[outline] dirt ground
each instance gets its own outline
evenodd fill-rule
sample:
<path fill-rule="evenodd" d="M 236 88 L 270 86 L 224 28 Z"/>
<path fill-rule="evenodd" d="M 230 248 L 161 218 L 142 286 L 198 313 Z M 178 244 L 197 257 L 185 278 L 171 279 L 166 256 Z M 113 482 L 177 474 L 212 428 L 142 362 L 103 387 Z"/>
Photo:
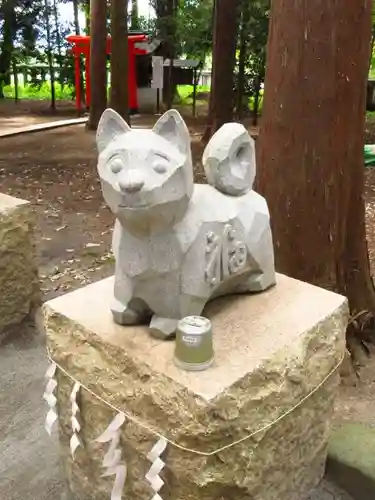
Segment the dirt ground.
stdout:
<path fill-rule="evenodd" d="M 114 218 L 103 201 L 96 169 L 95 135 L 87 131 L 83 125 L 69 127 L 0 139 L 0 192 L 31 201 L 37 220 L 37 252 L 44 299 L 47 300 L 113 274 L 113 259 L 110 248 Z M 352 378 L 343 387 L 338 410 L 339 420 L 356 420 L 374 423 L 375 403 L 373 396 L 375 388 L 375 355 L 366 363 L 361 382 Z M 54 116 L 45 103 L 21 103 L 16 106 L 8 101 L 0 105 L 0 136 L 7 120 L 16 120 L 20 124 L 25 116 L 24 124 L 29 125 L 31 120 L 38 122 L 73 117 L 75 112 L 72 104 L 63 105 Z M 366 185 L 365 190 L 369 253 L 372 269 L 375 274 L 375 230 L 374 226 L 375 204 L 375 168 L 366 170 Z M 188 118 L 188 123 L 192 136 L 196 179 L 199 183 L 204 181 L 200 160 L 203 150 L 200 140 L 204 127 L 204 120 Z M 156 118 L 152 116 L 133 117 L 132 122 L 133 126 L 151 126 Z M 375 143 L 375 124 L 366 129 L 366 141 Z"/>
<path fill-rule="evenodd" d="M 49 299 L 109 275 L 113 272 L 113 261 L 110 251 L 112 228 L 114 220 L 102 197 L 96 167 L 97 154 L 95 143 L 95 134 L 86 130 L 84 124 L 69 127 L 0 139 L 0 186 L 1 192 L 30 201 L 37 216 L 37 248 L 40 273 L 45 301 Z M 56 116 L 51 115 L 48 108 L 42 110 L 36 103 L 31 103 L 29 114 L 24 121 L 24 125 L 29 125 L 31 120 L 40 121 L 56 120 Z M 13 108 L 7 101 L 5 106 L 0 109 L 0 135 L 5 122 L 11 119 L 22 125 L 23 108 L 18 105 L 14 116 L 8 117 Z M 194 158 L 202 155 L 203 149 L 199 140 L 203 127 L 198 120 L 192 131 Z M 132 117 L 132 126 L 151 126 L 155 121 L 155 116 Z M 201 169 L 197 161 L 196 181 L 200 182 L 204 181 Z M 58 118 L 71 117 L 61 111 Z"/>

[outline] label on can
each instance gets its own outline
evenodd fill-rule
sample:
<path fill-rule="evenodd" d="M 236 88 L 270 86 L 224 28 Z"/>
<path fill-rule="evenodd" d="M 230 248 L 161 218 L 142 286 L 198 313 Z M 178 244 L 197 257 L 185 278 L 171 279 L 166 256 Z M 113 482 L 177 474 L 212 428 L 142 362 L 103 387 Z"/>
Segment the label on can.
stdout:
<path fill-rule="evenodd" d="M 184 343 L 186 345 L 190 347 L 199 347 L 202 341 L 202 336 L 192 336 L 182 335 L 182 340 Z"/>

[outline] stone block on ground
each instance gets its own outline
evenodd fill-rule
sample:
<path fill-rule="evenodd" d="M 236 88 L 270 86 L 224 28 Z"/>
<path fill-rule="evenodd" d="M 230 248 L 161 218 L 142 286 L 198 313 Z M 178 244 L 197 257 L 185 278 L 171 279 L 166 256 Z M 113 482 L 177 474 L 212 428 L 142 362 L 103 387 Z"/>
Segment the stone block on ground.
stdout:
<path fill-rule="evenodd" d="M 345 353 L 345 332 L 348 318 L 346 298 L 284 276 L 278 274 L 276 287 L 262 294 L 222 298 L 210 303 L 204 312 L 213 324 L 216 358 L 213 367 L 202 373 L 182 372 L 173 363 L 174 343 L 161 341 L 151 337 L 146 327 L 121 327 L 113 322 L 110 311 L 113 277 L 48 302 L 43 308 L 48 345 L 53 359 L 76 379 L 103 398 L 131 415 L 145 426 L 128 419 L 121 429 L 121 447 L 128 469 L 124 497 L 148 500 L 154 496 L 145 476 L 151 464 L 146 455 L 159 439 L 150 429 L 185 447 L 213 455 L 206 456 L 180 449 L 170 443 L 163 457 L 167 465 L 161 474 L 165 484 L 159 493 L 164 500 L 230 500 L 303 500 L 322 478 L 325 466 L 333 407 L 339 381 L 339 365 Z M 69 453 L 71 404 L 69 398 L 74 383 L 59 370 L 57 394 L 61 443 L 71 491 L 78 500 L 96 500 L 109 498 L 114 477 L 102 478 L 102 461 L 107 447 L 95 442 L 116 414 L 84 389 L 80 394 L 81 438 L 84 447 L 78 448 L 74 462 Z M 264 430 L 218 453 L 213 452 L 248 436 L 259 429 Z"/>
<path fill-rule="evenodd" d="M 355 500 L 371 500 L 375 499 L 375 429 L 365 425 L 359 424 L 345 424 L 333 432 L 329 446 L 329 452 L 327 464 L 327 472 L 334 480 L 338 484 L 352 495 Z"/>
<path fill-rule="evenodd" d="M 40 291 L 36 263 L 33 237 L 34 223 L 34 215 L 28 202 L 0 193 L 0 339 L 31 316 L 40 303 Z"/>

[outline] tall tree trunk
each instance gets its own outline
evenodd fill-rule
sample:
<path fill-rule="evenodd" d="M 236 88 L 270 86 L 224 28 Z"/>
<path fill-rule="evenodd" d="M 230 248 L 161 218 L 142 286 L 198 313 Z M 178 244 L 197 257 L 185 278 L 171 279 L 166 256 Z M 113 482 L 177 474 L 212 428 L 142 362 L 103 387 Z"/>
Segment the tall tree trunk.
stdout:
<path fill-rule="evenodd" d="M 212 134 L 213 118 L 213 105 L 215 100 L 214 97 L 214 80 L 213 76 L 215 72 L 216 68 L 216 59 L 212 56 L 211 78 L 210 98 L 209 99 L 208 113 L 206 127 L 202 137 L 202 142 L 207 144 Z M 217 4 L 216 0 L 214 0 L 212 8 L 212 17 L 211 21 L 213 28 L 213 34 L 212 41 L 216 40 L 216 31 L 217 27 L 215 22 L 216 16 L 216 12 Z M 214 51 L 214 42 L 213 44 L 212 51 L 212 55 Z"/>
<path fill-rule="evenodd" d="M 80 35 L 80 31 L 79 12 L 79 0 L 73 0 L 73 13 L 74 25 L 75 33 L 76 35 Z M 84 95 L 83 74 L 82 63 L 82 59 L 80 56 L 80 92 L 82 104 L 84 101 Z"/>
<path fill-rule="evenodd" d="M 13 51 L 14 47 L 14 40 L 16 33 L 16 22 L 14 6 L 14 0 L 4 0 L 0 7 L 3 19 L 2 34 L 2 41 L 0 47 L 0 98 L 4 98 L 3 87 L 8 82 L 11 69 Z"/>
<path fill-rule="evenodd" d="M 272 4 L 263 114 L 259 144 L 259 190 L 268 199 L 273 227 L 277 270 L 291 276 L 341 293 L 348 297 L 352 311 L 363 310 L 375 311 L 375 296 L 368 260 L 365 226 L 363 146 L 366 85 L 371 35 L 371 2 L 367 0 L 316 1 L 302 0 L 291 2 L 284 0 L 273 0 Z"/>
<path fill-rule="evenodd" d="M 225 123 L 233 120 L 233 115 L 234 93 L 233 89 L 234 83 L 233 73 L 234 75 L 235 56 L 237 41 L 237 28 L 239 0 L 215 0 L 215 15 L 213 49 L 213 57 L 214 63 L 213 67 L 212 82 L 213 91 L 210 96 L 211 116 L 211 121 L 210 134 L 219 129 Z"/>
<path fill-rule="evenodd" d="M 242 9 L 240 33 L 239 54 L 238 76 L 237 93 L 237 99 L 236 112 L 238 119 L 241 119 L 243 114 L 243 103 L 245 83 L 245 70 L 247 54 L 247 46 L 248 32 L 250 16 L 250 3 L 248 0 L 244 0 L 241 4 Z"/>
<path fill-rule="evenodd" d="M 171 49 L 170 58 L 170 64 L 168 70 L 168 74 L 167 83 L 165 91 L 165 100 L 167 109 L 172 109 L 173 103 L 177 88 L 176 82 L 174 80 L 174 61 L 177 55 L 176 45 L 177 41 L 177 17 L 179 4 L 179 0 L 171 0 L 172 16 L 170 22 Z"/>
<path fill-rule="evenodd" d="M 56 41 L 58 56 L 58 62 L 60 71 L 59 72 L 60 92 L 62 96 L 64 84 L 63 66 L 62 49 L 60 30 L 58 15 L 57 4 L 56 0 L 53 0 L 53 11 L 55 28 L 56 36 Z"/>
<path fill-rule="evenodd" d="M 255 79 L 254 92 L 254 104 L 252 114 L 252 124 L 253 126 L 257 126 L 258 122 L 259 106 L 260 100 L 261 82 L 262 83 L 261 77 L 259 71 L 258 74 Z"/>
<path fill-rule="evenodd" d="M 55 81 L 54 62 L 53 58 L 51 37 L 50 16 L 50 10 L 49 1 L 45 0 L 44 5 L 44 12 L 46 33 L 47 45 L 47 57 L 50 76 L 51 90 L 51 102 L 50 106 L 53 111 L 57 110 L 56 109 L 56 104 Z"/>
<path fill-rule="evenodd" d="M 375 43 L 375 28 L 373 24 L 372 29 L 372 34 L 370 47 L 369 66 L 369 72 L 371 71 L 373 55 L 374 51 Z"/>
<path fill-rule="evenodd" d="M 107 62 L 106 48 L 107 34 L 107 3 L 103 0 L 91 0 L 90 10 L 91 14 L 91 23 L 90 30 L 91 34 L 90 55 L 90 70 L 91 92 L 91 98 L 88 128 L 92 130 L 96 130 L 101 116 L 107 106 L 107 70 L 106 66 Z"/>
<path fill-rule="evenodd" d="M 73 14 L 75 33 L 76 35 L 80 35 L 80 31 L 79 14 L 79 0 L 73 0 Z"/>
<path fill-rule="evenodd" d="M 86 35 L 90 35 L 91 29 L 91 14 L 90 16 L 91 8 L 91 0 L 84 0 L 85 4 L 84 3 L 85 19 L 85 27 Z M 105 0 L 102 2 L 106 4 L 108 2 Z"/>
<path fill-rule="evenodd" d="M 178 9 L 178 0 L 156 0 L 155 7 L 157 18 L 157 26 L 160 36 L 163 41 L 162 46 L 163 55 L 164 59 L 168 59 L 173 60 L 176 56 L 176 48 L 175 50 L 177 29 L 176 24 L 176 17 Z M 169 108 L 173 99 L 175 90 L 172 77 L 173 73 L 171 66 L 167 72 L 167 76 L 164 80 L 163 97 L 163 101 L 167 108 Z"/>
<path fill-rule="evenodd" d="M 131 30 L 136 31 L 140 29 L 139 17 L 138 0 L 132 0 L 131 17 Z"/>
<path fill-rule="evenodd" d="M 111 29 L 112 43 L 111 66 L 111 107 L 115 110 L 125 119 L 129 122 L 129 106 L 128 83 L 128 55 L 129 51 L 128 46 L 127 13 L 128 0 L 111 0 Z"/>
<path fill-rule="evenodd" d="M 15 103 L 18 103 L 19 99 L 19 93 L 18 74 L 17 62 L 14 58 L 12 62 L 12 67 L 14 79 L 14 86 L 15 92 L 14 97 Z"/>

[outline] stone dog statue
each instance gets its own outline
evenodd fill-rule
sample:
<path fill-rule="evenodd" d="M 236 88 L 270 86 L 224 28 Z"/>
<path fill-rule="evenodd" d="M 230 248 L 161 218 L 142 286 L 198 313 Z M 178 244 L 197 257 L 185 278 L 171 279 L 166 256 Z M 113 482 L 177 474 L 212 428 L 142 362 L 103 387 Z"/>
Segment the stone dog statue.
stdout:
<path fill-rule="evenodd" d="M 179 319 L 192 315 L 200 315 L 208 301 L 214 297 L 245 292 L 260 292 L 275 284 L 274 256 L 268 209 L 265 199 L 252 190 L 255 174 L 255 153 L 254 142 L 242 125 L 234 123 L 225 124 L 212 138 L 203 154 L 203 162 L 208 182 L 207 186 L 194 184 L 189 131 L 178 111 L 170 110 L 161 117 L 152 130 L 133 129 L 113 110 L 107 109 L 102 116 L 98 127 L 97 142 L 99 153 L 98 170 L 105 200 L 116 217 L 113 239 L 113 250 L 116 262 L 114 296 L 111 308 L 115 322 L 125 326 L 150 322 L 151 334 L 163 339 L 173 336 Z"/>

